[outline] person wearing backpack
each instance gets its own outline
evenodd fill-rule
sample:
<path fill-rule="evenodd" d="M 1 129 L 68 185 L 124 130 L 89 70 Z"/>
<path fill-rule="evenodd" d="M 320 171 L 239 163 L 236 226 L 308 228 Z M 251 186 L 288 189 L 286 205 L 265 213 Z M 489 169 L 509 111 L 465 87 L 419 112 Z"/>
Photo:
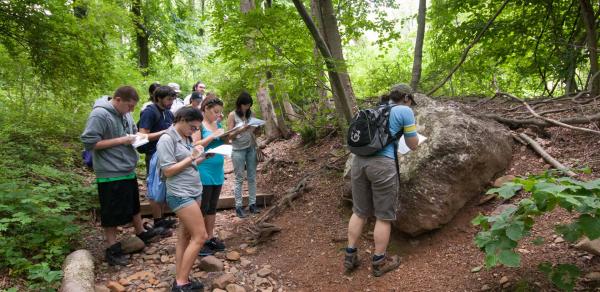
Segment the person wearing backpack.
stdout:
<path fill-rule="evenodd" d="M 175 91 L 169 86 L 161 86 L 156 88 L 153 94 L 153 103 L 147 107 L 140 113 L 139 130 L 142 133 L 148 134 L 149 143 L 138 147 L 138 152 L 145 154 L 146 173 L 148 177 L 150 166 L 150 162 L 156 151 L 157 144 L 159 139 L 172 124 L 174 119 L 173 113 L 170 110 L 176 95 Z M 152 212 L 154 222 L 153 227 L 172 228 L 177 220 L 164 218 L 162 213 L 164 202 L 157 202 L 156 199 L 149 196 L 149 200 Z"/>
<path fill-rule="evenodd" d="M 209 239 L 205 243 L 199 254 L 201 256 L 206 256 L 226 250 L 223 242 L 214 236 L 214 229 L 218 202 L 224 180 L 224 155 L 216 155 L 206 159 L 202 164 L 198 165 L 198 169 L 203 187 L 201 208 L 204 216 L 205 225 L 207 233 Z M 201 145 L 207 150 L 223 145 L 224 141 L 219 137 L 224 133 L 220 120 L 223 110 L 223 102 L 217 98 L 205 98 L 202 103 L 200 108 L 204 117 L 201 130 L 193 134 L 194 143 Z"/>
<path fill-rule="evenodd" d="M 374 276 L 378 277 L 397 268 L 401 264 L 398 256 L 387 256 L 386 251 L 391 232 L 391 223 L 396 220 L 396 212 L 399 178 L 396 149 L 399 137 L 403 133 L 407 145 L 412 151 L 417 148 L 418 142 L 414 114 L 409 106 L 414 103 L 411 90 L 404 87 L 398 87 L 382 99 L 389 99 L 392 103 L 381 105 L 375 109 L 359 111 L 350 126 L 348 136 L 348 142 L 351 152 L 356 154 L 352 162 L 351 175 L 353 206 L 353 213 L 348 224 L 348 242 L 344 259 L 344 266 L 347 272 L 353 271 L 359 264 L 357 244 L 368 217 L 376 217 L 374 232 L 375 249 L 372 259 L 372 272 Z M 369 136 L 371 141 L 364 141 L 363 145 L 355 143 Z M 367 126 L 356 125 L 367 120 Z M 366 129 L 368 134 L 364 135 Z"/>
<path fill-rule="evenodd" d="M 137 236 L 147 244 L 156 235 L 153 229 L 145 230 L 143 226 L 140 212 L 139 191 L 135 170 L 139 157 L 132 143 L 136 140 L 137 128 L 130 113 L 135 107 L 139 99 L 137 91 L 131 86 L 118 87 L 112 97 L 103 97 L 95 101 L 94 107 L 88 118 L 85 129 L 80 137 L 86 150 L 92 151 L 94 172 L 95 172 L 100 205 L 100 218 L 108 246 L 105 251 L 105 260 L 111 265 L 127 265 L 129 261 L 127 257 L 123 252 L 120 242 L 117 242 L 117 227 L 132 222 Z"/>
<path fill-rule="evenodd" d="M 202 283 L 190 279 L 190 272 L 200 250 L 208 238 L 201 209 L 202 187 L 197 168 L 198 164 L 205 160 L 205 156 L 203 146 L 193 146 L 192 134 L 201 128 L 203 117 L 199 109 L 188 107 L 183 107 L 177 111 L 173 125 L 161 137 L 157 145 L 158 165 L 162 174 L 166 179 L 166 202 L 179 219 L 180 223 L 177 232 L 176 255 L 176 274 L 171 291 L 204 291 Z"/>

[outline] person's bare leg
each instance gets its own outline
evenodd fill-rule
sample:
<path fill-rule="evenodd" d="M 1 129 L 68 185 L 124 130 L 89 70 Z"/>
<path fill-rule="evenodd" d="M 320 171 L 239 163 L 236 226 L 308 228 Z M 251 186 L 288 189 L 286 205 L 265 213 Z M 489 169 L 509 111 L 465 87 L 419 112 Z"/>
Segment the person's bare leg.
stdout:
<path fill-rule="evenodd" d="M 181 270 L 180 266 L 181 264 L 184 252 L 189 243 L 190 235 L 186 231 L 182 224 L 177 229 L 176 255 L 175 257 L 176 267 L 176 274 Z"/>
<path fill-rule="evenodd" d="M 135 233 L 138 234 L 139 234 L 145 231 L 145 230 L 142 225 L 142 222 L 141 213 L 136 213 L 138 214 L 133 215 L 132 220 L 133 225 L 135 229 Z"/>
<path fill-rule="evenodd" d="M 116 237 L 117 231 L 117 227 L 103 227 L 105 235 L 105 238 L 107 243 L 107 247 L 109 247 L 113 245 L 117 242 Z"/>
<path fill-rule="evenodd" d="M 190 237 L 189 241 L 181 257 L 181 262 L 178 266 L 179 268 L 176 272 L 176 279 L 177 285 L 179 285 L 187 283 L 193 265 L 197 257 L 198 253 L 207 239 L 207 235 L 199 203 L 194 203 L 182 208 L 176 212 L 181 222 L 187 233 L 189 233 Z"/>
<path fill-rule="evenodd" d="M 385 221 L 377 219 L 375 224 L 374 233 L 375 251 L 375 255 L 382 255 L 386 252 L 390 237 L 391 229 L 391 221 Z"/>
<path fill-rule="evenodd" d="M 358 241 L 362 232 L 364 226 L 366 222 L 366 219 L 360 217 L 354 213 L 353 213 L 349 221 L 348 226 L 348 247 L 355 248 Z"/>
<path fill-rule="evenodd" d="M 151 208 L 152 215 L 154 220 L 162 218 L 162 214 L 163 206 L 165 204 L 158 203 L 151 200 L 149 200 Z"/>
<path fill-rule="evenodd" d="M 216 215 L 206 215 L 204 218 L 205 222 L 206 234 L 207 232 L 208 239 L 210 239 L 214 237 L 214 228 L 216 219 Z"/>

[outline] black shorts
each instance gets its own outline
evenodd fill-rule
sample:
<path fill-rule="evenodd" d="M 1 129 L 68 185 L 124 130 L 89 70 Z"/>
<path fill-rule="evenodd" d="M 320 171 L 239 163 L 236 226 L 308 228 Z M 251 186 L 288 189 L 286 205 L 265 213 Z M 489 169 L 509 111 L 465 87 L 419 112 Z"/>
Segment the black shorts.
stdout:
<path fill-rule="evenodd" d="M 203 185 L 202 197 L 201 204 L 201 210 L 204 215 L 215 215 L 216 213 L 218 202 L 222 187 L 222 185 Z"/>
<path fill-rule="evenodd" d="M 127 224 L 131 222 L 134 215 L 140 213 L 139 189 L 138 188 L 137 178 L 107 182 L 97 183 L 100 203 L 101 227 L 114 227 Z"/>

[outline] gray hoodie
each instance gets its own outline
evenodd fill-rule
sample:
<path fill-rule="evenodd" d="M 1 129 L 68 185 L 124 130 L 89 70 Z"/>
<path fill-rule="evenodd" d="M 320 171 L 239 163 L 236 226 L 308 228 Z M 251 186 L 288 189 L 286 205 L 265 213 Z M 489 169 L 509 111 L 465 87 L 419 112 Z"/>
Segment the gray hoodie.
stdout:
<path fill-rule="evenodd" d="M 88 118 L 85 130 L 80 137 L 86 149 L 92 151 L 93 163 L 94 170 L 98 178 L 110 178 L 128 175 L 134 172 L 139 157 L 137 152 L 132 145 L 120 145 L 100 150 L 93 150 L 96 144 L 100 141 L 137 133 L 137 128 L 130 113 L 122 115 L 113 107 L 107 97 L 103 97 L 95 101 L 94 107 Z"/>

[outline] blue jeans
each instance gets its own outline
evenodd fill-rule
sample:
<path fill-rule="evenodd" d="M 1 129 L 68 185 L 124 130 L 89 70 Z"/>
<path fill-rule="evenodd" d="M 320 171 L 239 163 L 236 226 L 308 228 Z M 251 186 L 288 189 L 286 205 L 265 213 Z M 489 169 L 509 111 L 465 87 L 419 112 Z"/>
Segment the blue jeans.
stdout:
<path fill-rule="evenodd" d="M 192 204 L 196 201 L 200 207 L 202 196 L 190 197 L 180 197 L 172 195 L 167 193 L 166 198 L 166 202 L 170 209 L 175 213 L 182 208 L 187 207 L 187 206 Z"/>
<path fill-rule="evenodd" d="M 235 178 L 235 188 L 234 186 L 235 203 L 236 207 L 243 207 L 242 198 L 242 188 L 244 177 L 244 168 L 247 172 L 247 176 L 249 197 L 249 204 L 256 204 L 256 174 L 257 162 L 255 145 L 248 148 L 239 150 L 233 150 L 232 155 L 232 160 L 234 168 Z"/>

